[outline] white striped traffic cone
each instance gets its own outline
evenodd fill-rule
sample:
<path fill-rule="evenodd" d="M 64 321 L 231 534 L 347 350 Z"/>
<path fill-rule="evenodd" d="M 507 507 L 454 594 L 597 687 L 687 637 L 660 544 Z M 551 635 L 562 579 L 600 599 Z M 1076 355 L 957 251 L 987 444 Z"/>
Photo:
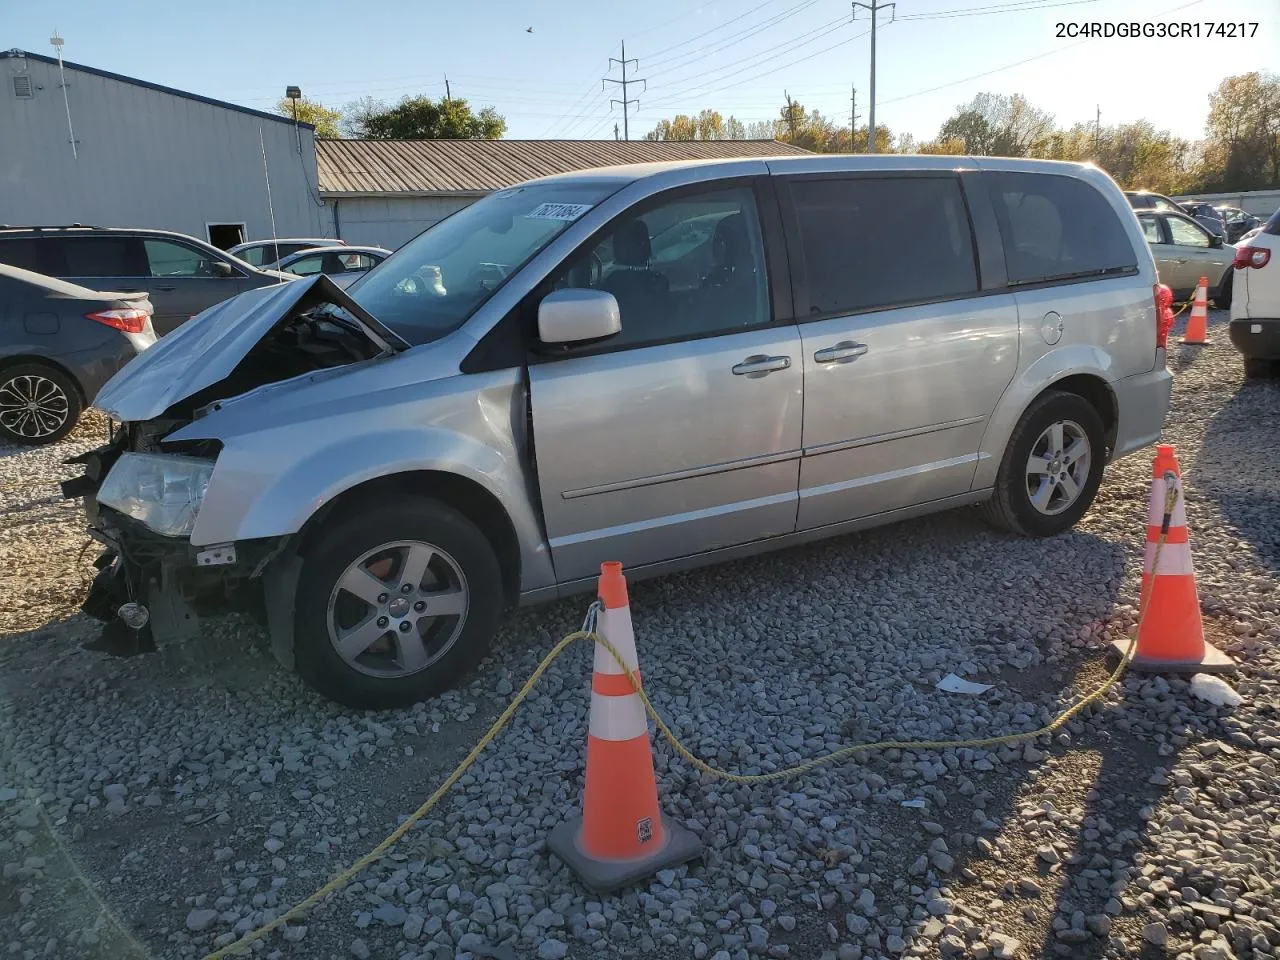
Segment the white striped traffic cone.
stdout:
<path fill-rule="evenodd" d="M 701 851 L 700 841 L 689 831 L 660 812 L 645 707 L 628 678 L 628 670 L 639 680 L 639 669 L 626 585 L 620 562 L 603 563 L 598 590 L 603 607 L 598 616 L 596 631 L 613 645 L 623 661 L 623 666 L 601 643 L 595 646 L 582 814 L 555 826 L 548 839 L 549 846 L 592 890 L 606 892 L 697 857 Z"/>

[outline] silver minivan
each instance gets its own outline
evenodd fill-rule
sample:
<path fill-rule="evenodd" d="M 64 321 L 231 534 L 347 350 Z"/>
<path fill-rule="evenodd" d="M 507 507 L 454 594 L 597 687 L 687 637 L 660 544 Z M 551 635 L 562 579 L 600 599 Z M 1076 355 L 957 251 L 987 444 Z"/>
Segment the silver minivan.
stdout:
<path fill-rule="evenodd" d="M 590 591 L 602 560 L 622 560 L 632 578 L 660 574 L 963 505 L 979 503 L 996 524 L 1021 535 L 1050 536 L 1069 529 L 1092 503 L 1106 463 L 1158 439 L 1172 388 L 1164 346 L 1172 316 L 1139 223 L 1116 184 L 1094 167 L 1030 160 L 893 156 L 817 156 L 627 166 L 550 177 L 493 193 L 427 230 L 343 292 L 322 276 L 246 293 L 193 319 L 115 376 L 96 401 L 114 419 L 112 442 L 83 458 L 87 473 L 63 488 L 85 498 L 94 536 L 106 546 L 86 609 L 108 622 L 98 647 L 124 653 L 194 634 L 200 615 L 238 604 L 262 615 L 278 658 L 328 697 L 359 708 L 405 704 L 449 687 L 484 655 L 504 608 Z"/>

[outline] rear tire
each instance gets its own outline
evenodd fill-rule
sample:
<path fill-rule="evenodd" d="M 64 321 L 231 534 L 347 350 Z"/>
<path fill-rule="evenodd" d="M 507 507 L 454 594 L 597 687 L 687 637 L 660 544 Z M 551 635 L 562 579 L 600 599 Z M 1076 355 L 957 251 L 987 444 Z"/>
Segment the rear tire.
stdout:
<path fill-rule="evenodd" d="M 1076 394 L 1049 390 L 1034 400 L 1014 428 L 998 473 L 992 498 L 980 508 L 988 521 L 1008 531 L 1031 537 L 1050 537 L 1070 529 L 1089 508 L 1101 483 L 1105 452 L 1104 424 L 1092 404 Z"/>
<path fill-rule="evenodd" d="M 504 606 L 503 574 L 491 545 L 470 520 L 441 502 L 423 498 L 406 498 L 364 508 L 327 525 L 304 560 L 295 603 L 295 661 L 298 674 L 323 696 L 356 709 L 382 709 L 409 705 L 451 688 L 486 654 Z"/>
<path fill-rule="evenodd" d="M 1217 309 L 1228 309 L 1231 307 L 1233 294 L 1233 279 L 1234 271 L 1228 268 L 1227 274 L 1221 280 L 1218 288 L 1218 292 L 1213 299 Z"/>
<path fill-rule="evenodd" d="M 82 410 L 79 388 L 73 379 L 57 367 L 42 362 L 28 362 L 15 365 L 0 371 L 0 438 L 23 445 L 45 445 L 61 440 L 74 429 Z"/>

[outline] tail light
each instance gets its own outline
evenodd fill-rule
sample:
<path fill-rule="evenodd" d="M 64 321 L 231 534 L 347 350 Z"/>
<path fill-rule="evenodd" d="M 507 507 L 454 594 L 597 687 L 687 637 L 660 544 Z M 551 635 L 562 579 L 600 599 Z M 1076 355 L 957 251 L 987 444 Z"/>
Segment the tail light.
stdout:
<path fill-rule="evenodd" d="M 1263 247 L 1243 246 L 1236 249 L 1233 263 L 1234 269 L 1259 268 L 1266 266 L 1270 260 L 1271 249 Z"/>
<path fill-rule="evenodd" d="M 87 318 L 127 333 L 143 333 L 147 320 L 150 315 L 148 311 L 136 308 L 121 308 L 98 311 L 86 314 Z"/>
<path fill-rule="evenodd" d="M 1156 311 L 1156 347 L 1162 349 L 1166 349 L 1168 336 L 1174 322 L 1174 316 L 1172 308 L 1173 298 L 1172 290 L 1166 285 L 1157 283 L 1153 287 L 1153 295 Z"/>

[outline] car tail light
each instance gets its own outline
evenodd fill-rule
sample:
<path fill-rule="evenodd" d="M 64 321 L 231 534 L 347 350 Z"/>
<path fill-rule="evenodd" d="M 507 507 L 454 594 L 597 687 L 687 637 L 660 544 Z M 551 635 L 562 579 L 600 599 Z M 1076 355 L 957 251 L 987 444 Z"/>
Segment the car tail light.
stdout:
<path fill-rule="evenodd" d="M 86 314 L 87 318 L 127 333 L 143 333 L 150 312 L 136 308 L 120 308 L 98 311 Z"/>
<path fill-rule="evenodd" d="M 1163 349 L 1167 348 L 1167 339 L 1174 322 L 1174 316 L 1172 308 L 1173 298 L 1172 290 L 1166 285 L 1157 283 L 1153 287 L 1153 294 L 1156 311 L 1156 347 Z"/>
<path fill-rule="evenodd" d="M 1236 248 L 1233 265 L 1236 269 L 1259 268 L 1266 266 L 1270 259 L 1271 249 L 1263 247 L 1244 246 Z"/>

